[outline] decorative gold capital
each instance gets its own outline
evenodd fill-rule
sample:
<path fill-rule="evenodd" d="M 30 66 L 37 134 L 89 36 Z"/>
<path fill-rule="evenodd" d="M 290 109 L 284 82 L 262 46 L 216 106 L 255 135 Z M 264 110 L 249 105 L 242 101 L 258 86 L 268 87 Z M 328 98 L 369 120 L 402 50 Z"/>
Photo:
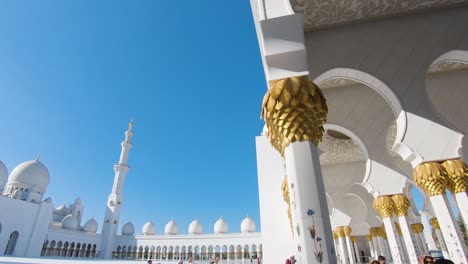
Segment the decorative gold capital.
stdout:
<path fill-rule="evenodd" d="M 431 218 L 430 221 L 431 226 L 435 229 L 440 229 L 440 226 L 437 218 Z"/>
<path fill-rule="evenodd" d="M 410 203 L 407 197 L 403 194 L 396 194 L 398 195 L 394 195 L 391 197 L 394 203 L 395 214 L 399 217 L 401 216 L 405 216 L 408 214 L 408 210 L 410 206 Z"/>
<path fill-rule="evenodd" d="M 375 237 L 379 235 L 379 227 L 373 227 L 369 229 L 369 233 L 370 233 L 372 237 Z"/>
<path fill-rule="evenodd" d="M 445 169 L 447 173 L 447 186 L 449 190 L 453 193 L 459 193 L 468 192 L 468 166 L 464 162 L 459 159 L 454 160 L 447 160 L 441 164 Z"/>
<path fill-rule="evenodd" d="M 283 155 L 286 147 L 291 143 L 298 141 L 308 141 L 312 142 L 316 145 L 321 141 L 323 134 L 323 125 L 326 121 L 328 110 L 325 99 L 319 88 L 305 76 L 281 79 L 273 83 L 270 88 L 264 96 L 261 117 L 265 119 L 266 124 L 268 131 L 268 136 L 273 147 L 275 148 Z"/>
<path fill-rule="evenodd" d="M 418 234 L 423 232 L 424 228 L 424 227 L 421 223 L 417 223 L 415 224 L 411 224 L 411 229 L 414 233 Z"/>
<path fill-rule="evenodd" d="M 346 236 L 350 236 L 352 232 L 352 229 L 348 226 L 343 226 L 343 231 L 345 235 Z"/>
<path fill-rule="evenodd" d="M 353 243 L 356 243 L 358 238 L 355 236 L 351 236 L 350 238 Z"/>
<path fill-rule="evenodd" d="M 340 226 L 335 229 L 336 235 L 340 238 L 345 236 L 345 234 L 342 226 Z"/>
<path fill-rule="evenodd" d="M 443 166 L 436 162 L 427 162 L 419 165 L 415 168 L 413 174 L 413 178 L 417 185 L 419 187 L 425 191 L 429 196 L 441 195 L 445 194 L 445 189 L 447 185 L 447 173 Z"/>
<path fill-rule="evenodd" d="M 366 235 L 366 239 L 367 241 L 371 241 L 372 239 L 372 235 L 368 234 L 370 235 Z"/>
<path fill-rule="evenodd" d="M 391 197 L 389 196 L 384 195 L 382 196 L 378 196 L 378 197 L 374 199 L 373 208 L 374 206 L 375 211 L 377 211 L 382 218 L 387 218 L 393 216 L 394 210 L 394 203 Z"/>

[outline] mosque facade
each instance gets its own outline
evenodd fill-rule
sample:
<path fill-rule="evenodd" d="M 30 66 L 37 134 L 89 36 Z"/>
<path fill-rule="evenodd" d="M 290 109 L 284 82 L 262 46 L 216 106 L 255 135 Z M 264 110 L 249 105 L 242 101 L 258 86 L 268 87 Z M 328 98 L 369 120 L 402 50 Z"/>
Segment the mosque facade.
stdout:
<path fill-rule="evenodd" d="M 44 199 L 44 194 L 47 190 L 50 178 L 48 169 L 39 159 L 23 162 L 13 169 L 9 175 L 4 164 L 0 162 L 0 203 L 0 255 L 25 257 L 90 258 L 134 260 L 154 259 L 161 261 L 175 261 L 192 259 L 201 260 L 218 257 L 222 260 L 246 260 L 262 258 L 262 245 L 261 234 L 256 231 L 256 225 L 249 216 L 240 223 L 241 233 L 230 233 L 228 223 L 220 217 L 213 226 L 213 233 L 205 233 L 202 224 L 196 219 L 189 225 L 187 234 L 179 234 L 179 227 L 173 219 L 164 227 L 164 234 L 156 234 L 156 226 L 150 221 L 144 224 L 140 233 L 136 233 L 135 226 L 130 222 L 120 224 L 120 213 L 123 203 L 122 195 L 125 178 L 130 169 L 127 163 L 130 150 L 132 146 L 131 139 L 133 135 L 133 123 L 130 123 L 123 142 L 121 143 L 122 149 L 119 161 L 114 167 L 115 174 L 113 186 L 107 202 L 105 216 L 100 233 L 99 225 L 94 218 L 85 221 L 82 217 L 85 207 L 79 197 L 72 204 L 55 207 L 50 197 Z"/>

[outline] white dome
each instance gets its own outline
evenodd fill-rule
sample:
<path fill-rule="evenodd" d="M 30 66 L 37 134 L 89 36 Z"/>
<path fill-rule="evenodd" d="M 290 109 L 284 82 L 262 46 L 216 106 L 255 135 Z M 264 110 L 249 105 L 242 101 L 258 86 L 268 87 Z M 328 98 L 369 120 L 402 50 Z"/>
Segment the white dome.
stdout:
<path fill-rule="evenodd" d="M 55 211 L 54 209 L 55 213 L 61 214 L 63 215 L 67 215 L 71 212 L 70 211 L 65 204 L 62 204 L 62 205 L 56 208 L 55 207 Z"/>
<path fill-rule="evenodd" d="M 252 233 L 256 231 L 256 227 L 254 222 L 251 218 L 247 216 L 242 222 L 241 225 L 241 232 L 244 233 Z"/>
<path fill-rule="evenodd" d="M 202 234 L 203 229 L 201 223 L 197 220 L 193 220 L 189 226 L 189 234 Z"/>
<path fill-rule="evenodd" d="M 149 221 L 143 226 L 142 231 L 143 235 L 155 235 L 156 229 L 154 225 L 151 221 Z"/>
<path fill-rule="evenodd" d="M 35 185 L 38 191 L 45 193 L 49 183 L 49 174 L 48 170 L 41 162 L 36 160 L 27 161 L 20 164 L 15 168 L 13 170 L 10 175 L 9 180 L 9 184 L 15 183 L 24 184 L 31 186 Z"/>
<path fill-rule="evenodd" d="M 121 233 L 122 235 L 129 236 L 133 236 L 134 234 L 135 229 L 133 224 L 130 221 L 128 222 L 122 226 Z"/>
<path fill-rule="evenodd" d="M 177 235 L 179 231 L 178 225 L 172 220 L 165 226 L 165 234 L 168 235 Z"/>
<path fill-rule="evenodd" d="M 89 232 L 96 233 L 98 229 L 98 225 L 96 220 L 94 218 L 90 218 L 85 224 L 83 228 L 83 230 Z"/>
<path fill-rule="evenodd" d="M 0 190 L 2 190 L 5 185 L 7 181 L 8 176 L 8 172 L 6 166 L 2 163 L 4 162 L 0 161 Z"/>
<path fill-rule="evenodd" d="M 221 218 L 219 218 L 216 222 L 214 226 L 214 233 L 217 234 L 228 233 L 228 224 Z"/>
<path fill-rule="evenodd" d="M 52 203 L 52 199 L 53 198 L 49 197 L 45 199 L 44 202 L 48 203 Z"/>
<path fill-rule="evenodd" d="M 77 218 L 74 215 L 70 214 L 69 213 L 62 221 L 62 228 L 69 229 L 74 229 L 74 230 L 78 229 L 79 225 Z"/>

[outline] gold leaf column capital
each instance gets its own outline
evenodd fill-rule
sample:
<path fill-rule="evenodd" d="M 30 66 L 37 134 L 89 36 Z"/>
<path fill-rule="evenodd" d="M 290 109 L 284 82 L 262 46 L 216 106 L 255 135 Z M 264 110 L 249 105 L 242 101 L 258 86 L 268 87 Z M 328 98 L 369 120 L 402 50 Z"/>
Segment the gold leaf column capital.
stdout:
<path fill-rule="evenodd" d="M 345 234 L 342 226 L 340 226 L 335 229 L 336 235 L 340 238 L 345 236 Z"/>
<path fill-rule="evenodd" d="M 305 76 L 281 79 L 272 83 L 270 88 L 265 95 L 263 101 L 261 118 L 264 118 L 268 131 L 268 137 L 272 146 L 278 150 L 283 155 L 286 147 L 291 143 L 298 141 L 309 141 L 317 145 L 321 140 L 324 132 L 323 125 L 326 121 L 328 110 L 325 99 L 319 88 Z"/>
<path fill-rule="evenodd" d="M 431 218 L 430 221 L 431 226 L 435 229 L 440 229 L 440 226 L 437 218 Z"/>
<path fill-rule="evenodd" d="M 398 195 L 394 195 L 391 197 L 394 203 L 395 214 L 399 217 L 402 216 L 407 216 L 409 207 L 410 207 L 410 202 L 408 198 L 403 194 L 396 194 Z"/>
<path fill-rule="evenodd" d="M 337 235 L 336 231 L 333 231 L 333 239 L 336 240 L 338 239 L 338 235 Z"/>
<path fill-rule="evenodd" d="M 357 243 L 358 238 L 356 237 L 358 236 L 351 236 L 350 238 L 353 243 Z"/>
<path fill-rule="evenodd" d="M 424 228 L 424 227 L 421 223 L 417 223 L 415 224 L 411 224 L 411 229 L 413 232 L 414 233 L 418 234 L 423 232 Z"/>
<path fill-rule="evenodd" d="M 384 218 L 392 217 L 394 212 L 394 203 L 391 197 L 386 195 L 382 195 L 375 198 L 374 201 L 373 206 L 376 212 L 378 212 L 381 217 Z"/>
<path fill-rule="evenodd" d="M 447 173 L 447 186 L 449 190 L 453 193 L 459 193 L 468 192 L 468 166 L 464 162 L 459 159 L 454 160 L 447 160 L 441 164 L 445 169 Z"/>
<path fill-rule="evenodd" d="M 440 164 L 436 162 L 427 162 L 419 165 L 414 169 L 413 174 L 413 178 L 416 183 L 416 185 L 426 192 L 429 196 L 441 195 L 445 194 L 445 189 L 447 186 L 447 173 L 444 167 Z"/>
<path fill-rule="evenodd" d="M 351 235 L 352 231 L 352 229 L 348 226 L 343 226 L 343 231 L 345 236 L 349 237 Z"/>
<path fill-rule="evenodd" d="M 372 235 L 370 234 L 368 235 L 366 235 L 366 240 L 368 241 L 372 241 Z"/>
<path fill-rule="evenodd" d="M 377 237 L 379 233 L 379 227 L 373 227 L 369 229 L 369 232 L 372 237 Z"/>

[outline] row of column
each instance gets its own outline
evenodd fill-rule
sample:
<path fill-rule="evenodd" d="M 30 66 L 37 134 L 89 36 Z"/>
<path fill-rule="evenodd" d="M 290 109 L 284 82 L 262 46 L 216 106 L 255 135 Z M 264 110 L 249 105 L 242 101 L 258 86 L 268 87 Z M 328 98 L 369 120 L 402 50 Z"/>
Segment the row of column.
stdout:
<path fill-rule="evenodd" d="M 465 245 L 463 237 L 458 227 L 457 222 L 446 195 L 446 188 L 450 191 L 455 198 L 456 204 L 462 217 L 465 227 L 468 221 L 468 167 L 464 162 L 459 159 L 449 160 L 439 162 L 428 162 L 420 164 L 414 169 L 413 178 L 417 185 L 430 197 L 430 201 L 434 210 L 436 219 L 431 219 L 431 224 L 434 228 L 443 251 L 446 251 L 446 257 L 457 263 L 464 264 L 468 264 L 468 251 Z"/>
<path fill-rule="evenodd" d="M 333 232 L 334 245 L 337 251 L 337 259 L 338 263 L 348 263 L 353 264 L 359 262 L 359 253 L 357 245 L 357 237 L 351 235 L 352 229 L 348 226 L 338 226 Z"/>

